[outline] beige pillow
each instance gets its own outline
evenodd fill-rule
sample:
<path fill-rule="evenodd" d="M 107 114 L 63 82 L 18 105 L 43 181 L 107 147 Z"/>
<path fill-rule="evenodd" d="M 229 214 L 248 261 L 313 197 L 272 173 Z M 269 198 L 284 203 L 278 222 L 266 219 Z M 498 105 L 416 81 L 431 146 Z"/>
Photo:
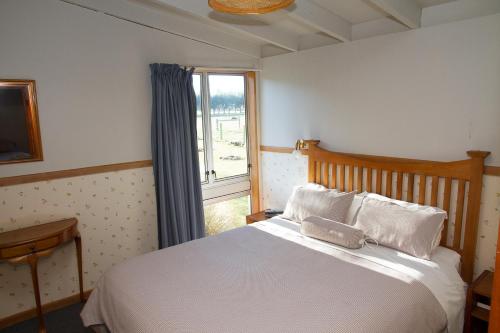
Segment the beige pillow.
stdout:
<path fill-rule="evenodd" d="M 364 235 L 363 231 L 346 224 L 315 216 L 311 216 L 303 220 L 301 224 L 300 231 L 303 235 L 353 249 L 357 249 L 361 247 L 364 239 Z"/>
<path fill-rule="evenodd" d="M 404 207 L 414 210 L 423 210 L 439 212 L 445 214 L 444 220 L 447 218 L 447 212 L 439 208 L 425 205 L 421 205 L 416 203 L 412 203 L 400 200 L 390 198 L 374 193 L 365 192 L 360 195 L 370 198 L 375 199 L 382 201 L 388 201 Z M 444 227 L 444 223 L 443 222 L 440 232 L 436 234 L 436 238 L 433 241 L 433 251 L 439 246 L 441 240 L 442 232 L 441 232 Z"/>
<path fill-rule="evenodd" d="M 312 190 L 323 191 L 333 191 L 337 192 L 337 190 L 333 189 L 329 189 L 322 185 L 314 183 L 306 183 L 305 185 L 297 186 L 300 187 Z"/>
<path fill-rule="evenodd" d="M 387 246 L 414 256 L 420 258 L 430 260 L 434 245 L 435 240 L 442 229 L 444 220 L 447 214 L 443 211 L 439 211 L 430 207 L 426 208 L 410 206 L 406 207 L 389 201 L 382 201 L 368 197 L 364 200 L 357 217 L 355 227 L 361 229 L 367 237 L 377 241 L 381 245 Z"/>
<path fill-rule="evenodd" d="M 345 223 L 346 216 L 353 199 L 355 192 L 346 193 L 329 190 L 320 191 L 302 187 L 296 187 L 293 192 L 287 203 L 283 216 L 285 218 L 299 222 L 310 216 L 317 216 L 329 219 L 343 223 Z"/>
<path fill-rule="evenodd" d="M 347 214 L 346 219 L 346 224 L 353 225 L 356 223 L 356 218 L 363 201 L 366 196 L 367 192 L 363 192 L 355 195 L 352 202 Z"/>

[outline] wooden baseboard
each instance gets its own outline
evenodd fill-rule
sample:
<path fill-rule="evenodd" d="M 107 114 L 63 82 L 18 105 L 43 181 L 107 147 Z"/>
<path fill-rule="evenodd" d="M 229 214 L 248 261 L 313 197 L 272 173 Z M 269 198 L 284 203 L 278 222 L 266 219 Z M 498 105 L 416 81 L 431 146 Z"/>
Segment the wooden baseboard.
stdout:
<path fill-rule="evenodd" d="M 30 319 L 37 317 L 36 310 L 37 309 L 34 308 L 0 319 L 0 330 L 5 328 Z M 66 307 L 73 304 L 79 303 L 80 299 L 79 294 L 76 294 L 62 299 L 47 303 L 42 305 L 42 310 L 44 314 Z M 92 290 L 88 290 L 83 293 L 86 300 L 88 298 Z"/>

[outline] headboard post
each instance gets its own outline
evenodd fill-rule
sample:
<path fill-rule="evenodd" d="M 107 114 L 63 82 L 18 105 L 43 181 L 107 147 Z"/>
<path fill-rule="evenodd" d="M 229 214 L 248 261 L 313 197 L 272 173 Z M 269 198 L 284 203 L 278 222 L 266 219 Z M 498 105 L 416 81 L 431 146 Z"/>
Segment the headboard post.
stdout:
<path fill-rule="evenodd" d="M 484 159 L 491 153 L 484 151 L 468 151 L 467 153 L 471 160 L 470 178 L 467 209 L 467 222 L 465 231 L 466 235 L 463 250 L 463 267 L 462 276 L 465 282 L 471 283 L 473 279 L 474 269 L 474 262 L 476 247 L 479 218 L 482 187 L 482 180 L 484 169 Z"/>
<path fill-rule="evenodd" d="M 315 173 L 316 169 L 314 166 L 315 161 L 313 158 L 309 158 L 308 161 L 308 182 L 312 183 L 313 182 L 314 182 L 316 177 Z M 317 149 L 320 142 L 320 140 L 303 140 L 306 145 L 307 155 L 311 154 Z"/>

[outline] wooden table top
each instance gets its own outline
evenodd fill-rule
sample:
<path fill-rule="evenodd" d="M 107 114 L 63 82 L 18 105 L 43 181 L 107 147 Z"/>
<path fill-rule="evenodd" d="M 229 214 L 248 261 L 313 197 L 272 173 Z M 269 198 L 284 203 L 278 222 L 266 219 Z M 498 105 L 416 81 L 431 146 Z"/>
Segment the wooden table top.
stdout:
<path fill-rule="evenodd" d="M 493 281 L 493 276 L 494 276 L 493 272 L 486 270 L 478 277 L 476 285 L 474 286 L 474 290 L 475 294 L 487 297 L 491 297 L 492 293 Z"/>
<path fill-rule="evenodd" d="M 77 224 L 77 220 L 73 218 L 42 224 L 32 226 L 6 232 L 0 233 L 0 249 L 26 244 L 34 241 L 51 237 L 59 234 L 73 227 Z"/>

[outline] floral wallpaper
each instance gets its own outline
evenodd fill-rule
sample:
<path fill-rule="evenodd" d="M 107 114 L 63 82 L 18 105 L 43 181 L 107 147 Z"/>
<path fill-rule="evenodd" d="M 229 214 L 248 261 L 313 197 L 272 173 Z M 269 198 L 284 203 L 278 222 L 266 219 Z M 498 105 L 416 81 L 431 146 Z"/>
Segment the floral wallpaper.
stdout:
<path fill-rule="evenodd" d="M 261 152 L 261 180 L 262 186 L 261 193 L 263 208 L 284 209 L 288 198 L 294 186 L 307 183 L 307 157 L 288 154 L 268 152 Z M 500 215 L 500 177 L 490 176 L 484 176 L 477 247 L 476 252 L 475 275 L 479 275 L 485 269 L 494 270 L 494 266 Z M 452 194 L 449 221 L 448 239 L 451 240 L 454 231 L 455 205 L 458 185 L 455 181 L 452 185 Z M 443 183 L 439 185 L 438 203 L 443 201 Z M 430 193 L 431 180 L 428 176 L 426 187 L 426 193 Z M 418 201 L 418 188 L 416 184 L 414 198 Z M 385 189 L 385 175 L 383 183 L 382 190 Z M 403 193 L 407 190 L 404 185 Z M 468 188 L 465 190 L 467 196 Z M 430 195 L 426 195 L 427 200 Z M 395 187 L 392 192 L 395 193 Z"/>
<path fill-rule="evenodd" d="M 485 269 L 494 270 L 495 266 L 495 255 L 497 246 L 497 242 L 500 214 L 500 177 L 496 176 L 485 176 L 483 179 L 483 188 L 481 202 L 480 220 L 478 234 L 478 242 L 476 254 L 476 259 L 475 274 L 478 275 Z"/>
<path fill-rule="evenodd" d="M 0 232 L 74 216 L 79 220 L 78 227 L 82 236 L 83 252 L 84 290 L 90 290 L 105 270 L 127 258 L 157 249 L 156 210 L 154 183 L 152 167 L 76 177 L 4 187 L 0 187 Z M 74 243 L 68 243 L 55 251 L 51 256 L 43 258 L 39 261 L 39 274 L 42 302 L 46 303 L 78 293 L 78 282 L 76 252 Z M 2 261 L 0 265 L 0 318 L 35 307 L 30 271 L 28 265 L 12 265 Z"/>

